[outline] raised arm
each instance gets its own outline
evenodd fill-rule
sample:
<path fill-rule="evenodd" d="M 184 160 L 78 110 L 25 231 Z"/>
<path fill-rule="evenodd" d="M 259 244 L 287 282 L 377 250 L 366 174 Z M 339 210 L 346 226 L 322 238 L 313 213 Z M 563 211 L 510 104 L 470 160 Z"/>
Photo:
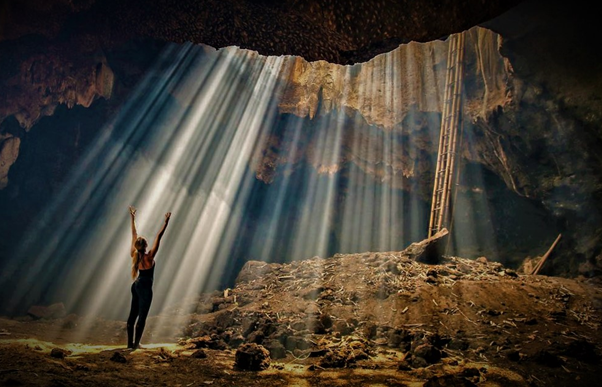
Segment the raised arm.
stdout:
<path fill-rule="evenodd" d="M 129 209 L 131 217 L 131 229 L 132 233 L 131 250 L 131 256 L 133 256 L 136 252 L 135 244 L 137 237 L 137 233 L 136 229 L 135 220 L 136 208 L 130 205 Z"/>
<path fill-rule="evenodd" d="M 163 224 L 154 241 L 153 247 L 150 251 L 150 254 L 153 260 L 159 248 L 160 242 L 161 239 L 168 225 L 171 214 L 171 212 L 169 212 L 165 214 L 165 219 Z"/>

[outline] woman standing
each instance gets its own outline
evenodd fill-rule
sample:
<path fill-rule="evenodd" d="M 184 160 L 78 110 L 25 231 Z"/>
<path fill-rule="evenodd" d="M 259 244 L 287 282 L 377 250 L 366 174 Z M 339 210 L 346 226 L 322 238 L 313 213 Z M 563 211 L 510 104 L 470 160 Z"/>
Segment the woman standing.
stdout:
<path fill-rule="evenodd" d="M 151 304 L 153 295 L 152 288 L 154 275 L 155 261 L 154 259 L 158 251 L 161 239 L 168 225 L 171 214 L 171 212 L 166 213 L 164 222 L 154 241 L 152 248 L 148 252 L 146 251 L 148 244 L 145 238 L 137 235 L 135 221 L 136 209 L 130 205 L 129 209 L 131 217 L 132 240 L 131 251 L 132 265 L 131 274 L 134 281 L 131 287 L 132 299 L 130 313 L 127 322 L 128 348 L 135 350 L 138 349 Z M 135 337 L 134 334 L 134 323 L 135 325 Z"/>

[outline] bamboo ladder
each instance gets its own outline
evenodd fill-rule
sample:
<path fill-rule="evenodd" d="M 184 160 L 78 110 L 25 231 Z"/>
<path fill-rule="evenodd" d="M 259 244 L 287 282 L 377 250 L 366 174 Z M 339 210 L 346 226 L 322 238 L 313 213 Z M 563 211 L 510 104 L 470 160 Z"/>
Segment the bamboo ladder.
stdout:
<path fill-rule="evenodd" d="M 461 120 L 461 110 L 462 84 L 464 65 L 464 33 L 451 35 L 448 52 L 444 104 L 442 115 L 438 153 L 429 227 L 429 237 L 433 236 L 440 230 L 449 226 L 450 216 L 450 199 L 455 163 L 457 138 Z"/>

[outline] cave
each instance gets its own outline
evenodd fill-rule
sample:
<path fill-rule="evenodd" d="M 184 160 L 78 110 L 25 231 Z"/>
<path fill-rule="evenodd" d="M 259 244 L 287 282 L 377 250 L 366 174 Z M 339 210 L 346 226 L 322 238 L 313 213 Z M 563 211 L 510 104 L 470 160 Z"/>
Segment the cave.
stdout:
<path fill-rule="evenodd" d="M 493 386 L 596 385 L 601 365 L 602 183 L 602 74 L 595 15 L 585 7 L 563 1 L 521 0 L 472 1 L 232 0 L 223 1 L 4 0 L 0 7 L 0 385 L 256 385 Z"/>

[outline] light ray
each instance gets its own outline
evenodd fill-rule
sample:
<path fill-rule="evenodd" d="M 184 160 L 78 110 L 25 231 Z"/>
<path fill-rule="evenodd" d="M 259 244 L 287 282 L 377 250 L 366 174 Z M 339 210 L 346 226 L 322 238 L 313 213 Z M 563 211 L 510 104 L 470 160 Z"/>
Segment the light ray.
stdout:
<path fill-rule="evenodd" d="M 124 154 L 128 152 L 127 143 L 113 145 L 112 124 L 101 132 L 97 143 L 75 170 L 57 197 L 61 198 L 52 202 L 27 234 L 2 277 L 2 283 L 9 282 L 12 276 L 19 277 L 23 285 L 16 289 L 14 295 L 8 301 L 10 308 L 29 303 L 43 292 L 56 273 L 55 268 L 63 263 L 61 255 L 77 243 L 76 237 L 80 237 L 72 229 L 79 227 L 86 211 L 90 212 L 90 200 L 97 201 L 103 199 L 96 190 L 103 182 L 116 177 L 106 172 L 111 165 L 118 165 L 112 171 L 119 171 L 119 166 L 128 163 Z M 175 52 L 170 46 L 165 52 L 139 88 L 139 95 L 148 94 L 150 98 L 145 98 L 139 111 L 136 105 L 141 102 L 135 98 L 125 107 L 121 116 L 130 121 L 126 126 L 127 132 L 122 134 L 125 139 L 137 138 L 144 131 L 145 113 L 150 107 L 160 105 L 160 96 L 163 91 L 177 80 L 180 70 L 180 62 L 185 56 L 188 46 Z M 158 84 L 150 84 L 157 73 L 161 73 Z M 96 179 L 89 178 L 96 172 Z"/>
<path fill-rule="evenodd" d="M 425 173 L 418 161 L 430 157 L 432 166 L 436 158 L 428 144 L 436 144 L 439 129 L 437 119 L 444 87 L 435 66 L 445 54 L 446 44 L 438 43 L 432 47 L 413 43 L 364 65 L 344 66 L 331 71 L 343 81 L 339 99 L 321 107 L 313 118 L 282 117 L 278 101 L 294 60 L 288 57 L 262 57 L 256 53 L 230 48 L 215 51 L 193 45 L 169 45 L 119 115 L 104 129 L 25 240 L 1 281 L 6 284 L 11 276 L 24 272 L 24 279 L 11 298 L 11 306 L 29 305 L 36 299 L 62 299 L 69 309 L 85 315 L 125 320 L 130 302 L 130 239 L 128 205 L 138 207 L 137 230 L 151 245 L 167 211 L 174 213 L 158 254 L 152 314 L 158 314 L 155 329 L 163 334 L 177 334 L 179 327 L 174 316 L 190 313 L 201 290 L 218 288 L 244 258 L 283 262 L 333 254 L 398 250 L 427 236 L 428 200 L 423 194 L 428 183 L 418 181 Z M 478 216 L 489 216 L 486 204 L 460 199 L 455 207 Z M 271 184 L 259 183 L 256 177 L 261 162 L 275 162 Z M 477 235 L 471 228 L 457 228 L 453 237 L 458 247 L 468 240 L 461 235 Z M 262 159 L 274 140 L 280 147 L 272 159 Z M 391 116 L 379 127 L 373 118 L 382 114 Z M 85 336 L 90 325 L 79 326 L 80 338 Z M 477 236 L 468 243 L 484 243 Z"/>

